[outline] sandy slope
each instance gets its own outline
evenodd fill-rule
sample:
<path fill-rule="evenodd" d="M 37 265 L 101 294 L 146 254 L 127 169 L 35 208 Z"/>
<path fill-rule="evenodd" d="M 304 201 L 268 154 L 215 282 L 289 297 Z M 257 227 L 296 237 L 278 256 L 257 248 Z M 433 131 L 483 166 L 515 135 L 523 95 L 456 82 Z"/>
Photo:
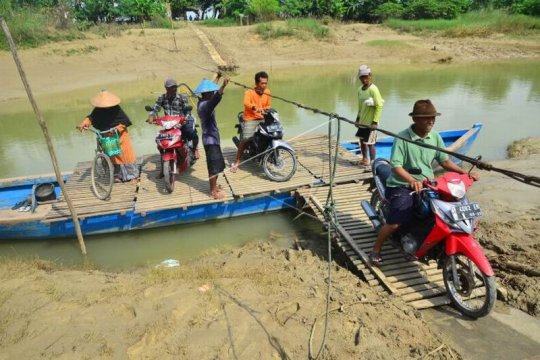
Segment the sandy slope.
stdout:
<path fill-rule="evenodd" d="M 389 64 L 432 63 L 445 63 L 449 61 L 458 63 L 513 58 L 538 58 L 540 54 L 540 43 L 532 40 L 476 39 L 446 39 L 438 37 L 418 37 L 397 33 L 377 25 L 351 24 L 347 25 L 331 25 L 333 36 L 327 41 L 318 41 L 309 38 L 302 40 L 291 38 L 268 41 L 261 40 L 253 31 L 253 27 L 201 28 L 227 63 L 237 65 L 240 73 L 249 73 L 254 69 L 274 69 L 306 65 L 333 64 L 358 64 L 362 62 L 373 62 Z M 193 30 L 187 26 L 177 30 L 147 29 L 143 31 L 136 29 L 126 31 L 119 37 L 99 37 L 88 33 L 86 40 L 50 44 L 36 49 L 22 50 L 19 54 L 33 90 L 38 95 L 126 81 L 163 79 L 168 73 L 179 77 L 208 75 L 207 69 L 216 69 L 215 64 Z M 25 93 L 10 53 L 0 52 L 0 77 L 2 84 L 0 91 L 0 101 L 24 97 Z M 393 46 L 369 46 L 370 42 L 382 40 L 393 42 Z"/>

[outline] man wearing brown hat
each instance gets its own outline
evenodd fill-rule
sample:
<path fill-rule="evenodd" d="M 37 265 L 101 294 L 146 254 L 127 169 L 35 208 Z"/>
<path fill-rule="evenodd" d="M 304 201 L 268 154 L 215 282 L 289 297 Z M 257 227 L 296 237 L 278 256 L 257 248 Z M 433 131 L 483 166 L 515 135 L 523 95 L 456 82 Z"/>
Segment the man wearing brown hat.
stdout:
<path fill-rule="evenodd" d="M 440 148 L 445 148 L 442 138 L 437 132 L 432 131 L 436 116 L 440 116 L 435 107 L 430 100 L 417 100 L 414 105 L 413 110 L 410 114 L 414 123 L 408 128 L 402 131 L 397 135 L 410 141 L 395 138 L 392 149 L 391 156 L 392 173 L 387 180 L 385 197 L 390 203 L 390 212 L 386 219 L 386 223 L 379 232 L 370 255 L 370 261 L 375 265 L 382 264 L 381 248 L 386 239 L 402 225 L 409 223 L 413 216 L 413 199 L 411 191 L 420 192 L 424 177 L 435 178 L 432 166 L 433 161 L 437 161 L 445 170 L 463 174 L 467 172 L 450 160 L 447 154 L 436 150 L 418 146 L 414 143 L 428 144 Z M 405 169 L 419 168 L 422 175 L 412 175 Z M 479 179 L 478 173 L 470 173 L 475 180 Z"/>

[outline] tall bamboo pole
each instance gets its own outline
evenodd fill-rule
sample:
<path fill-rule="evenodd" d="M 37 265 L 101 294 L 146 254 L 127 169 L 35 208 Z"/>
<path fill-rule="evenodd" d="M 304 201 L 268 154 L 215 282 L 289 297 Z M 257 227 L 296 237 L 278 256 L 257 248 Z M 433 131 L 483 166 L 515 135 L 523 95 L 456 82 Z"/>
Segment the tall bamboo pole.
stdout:
<path fill-rule="evenodd" d="M 41 127 L 48 149 L 52 162 L 56 177 L 71 213 L 76 233 L 82 254 L 86 255 L 86 249 L 76 211 L 72 204 L 67 192 L 65 186 L 59 167 L 54 148 L 49 135 L 47 125 L 39 108 L 38 107 L 27 79 L 18 55 L 16 47 L 10 32 L 8 26 L 3 17 L 0 17 L 0 24 L 5 34 L 11 50 L 13 58 L 15 62 L 29 99 L 32 106 L 38 122 Z"/>

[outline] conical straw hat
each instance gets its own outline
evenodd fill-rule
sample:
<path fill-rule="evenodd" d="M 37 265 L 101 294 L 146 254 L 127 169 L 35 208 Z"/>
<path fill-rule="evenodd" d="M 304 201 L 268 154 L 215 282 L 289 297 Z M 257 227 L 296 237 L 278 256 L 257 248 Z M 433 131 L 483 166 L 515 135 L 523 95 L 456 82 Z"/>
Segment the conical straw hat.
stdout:
<path fill-rule="evenodd" d="M 91 105 L 98 108 L 105 108 L 115 106 L 119 104 L 120 104 L 121 100 L 120 98 L 112 93 L 105 90 L 102 90 L 95 96 L 90 100 Z"/>

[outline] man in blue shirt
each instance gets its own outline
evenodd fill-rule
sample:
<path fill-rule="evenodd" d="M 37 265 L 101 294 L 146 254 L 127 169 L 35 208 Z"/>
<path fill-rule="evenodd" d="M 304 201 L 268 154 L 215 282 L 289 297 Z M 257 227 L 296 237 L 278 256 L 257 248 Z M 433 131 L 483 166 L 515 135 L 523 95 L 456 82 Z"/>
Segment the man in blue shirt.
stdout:
<path fill-rule="evenodd" d="M 215 83 L 204 78 L 193 93 L 201 95 L 197 108 L 198 115 L 201 123 L 202 131 L 202 140 L 206 155 L 207 165 L 209 175 L 210 191 L 212 197 L 217 200 L 222 200 L 225 196 L 217 185 L 217 179 L 219 175 L 225 168 L 225 164 L 220 145 L 220 138 L 215 115 L 215 109 L 221 100 L 225 88 L 230 80 L 228 78 L 224 78 L 221 88 L 217 84 L 222 74 L 218 73 Z"/>

